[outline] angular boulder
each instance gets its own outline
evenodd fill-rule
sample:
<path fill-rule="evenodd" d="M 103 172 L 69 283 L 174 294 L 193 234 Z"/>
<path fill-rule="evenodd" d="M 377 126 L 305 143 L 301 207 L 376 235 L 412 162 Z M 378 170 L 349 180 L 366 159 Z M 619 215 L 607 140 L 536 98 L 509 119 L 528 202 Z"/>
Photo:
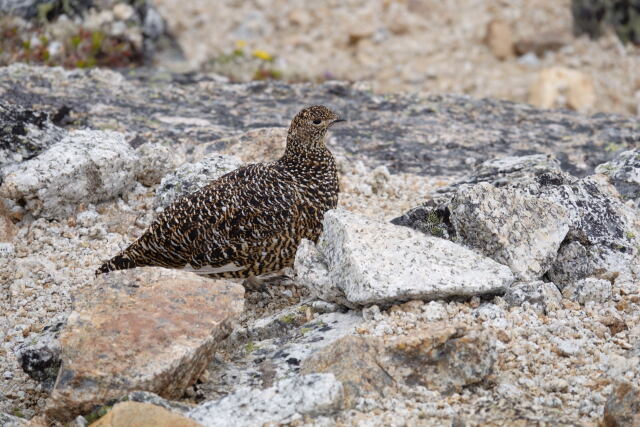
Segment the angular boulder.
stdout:
<path fill-rule="evenodd" d="M 416 330 L 407 336 L 392 336 L 388 338 L 350 336 L 342 338 L 308 358 L 303 364 L 301 373 L 324 372 L 333 373 L 345 386 L 345 401 L 347 405 L 353 405 L 358 397 L 374 395 L 382 396 L 397 384 L 412 386 L 418 385 L 447 394 L 461 391 L 463 387 L 479 382 L 492 372 L 497 356 L 495 340 L 493 336 L 482 330 L 448 325 L 442 322 L 433 322 L 423 329 Z"/>
<path fill-rule="evenodd" d="M 112 273 L 100 277 L 87 295 L 79 297 L 80 305 L 70 316 L 60 336 L 62 366 L 52 393 L 46 407 L 46 414 L 51 420 L 67 421 L 97 405 L 104 404 L 135 390 L 151 391 L 167 398 L 180 397 L 186 388 L 194 382 L 205 368 L 221 339 L 230 333 L 230 323 L 243 311 L 243 286 L 224 281 L 209 280 L 190 273 L 162 269 L 145 268 Z"/>
<path fill-rule="evenodd" d="M 502 292 L 515 280 L 509 268 L 447 240 L 425 235 L 414 230 L 380 221 L 339 209 L 326 212 L 323 223 L 324 230 L 316 246 L 304 240 L 298 249 L 295 262 L 295 269 L 300 282 L 323 299 L 353 307 L 375 304 L 389 304 L 414 299 L 433 299 L 454 296 L 469 296 Z"/>
<path fill-rule="evenodd" d="M 557 252 L 569 229 L 569 215 L 566 209 L 556 203 L 532 196 L 513 188 L 497 188 L 487 183 L 481 183 L 470 187 L 461 187 L 449 205 L 451 222 L 460 240 L 466 244 L 477 249 L 490 258 L 508 266 L 521 280 L 534 280 L 540 278 L 548 271 L 556 257 Z"/>
<path fill-rule="evenodd" d="M 187 413 L 188 416 L 206 427 L 247 427 L 274 423 L 280 425 L 302 420 L 302 416 L 313 416 L 328 415 L 341 409 L 343 397 L 343 386 L 332 374 L 312 374 L 292 377 L 278 382 L 271 387 L 263 389 L 242 388 L 231 394 L 221 399 L 204 403 Z"/>
<path fill-rule="evenodd" d="M 563 173 L 547 173 L 538 177 L 535 191 L 537 195 L 564 207 L 569 214 L 569 231 L 558 252 L 558 256 L 549 270 L 549 278 L 561 288 L 567 284 L 588 277 L 594 277 L 611 280 L 619 276 L 633 276 L 633 260 L 638 255 L 640 244 L 638 225 L 640 220 L 637 211 L 621 202 L 615 190 L 608 188 L 608 184 L 601 175 L 593 175 L 579 180 Z"/>
<path fill-rule="evenodd" d="M 60 141 L 34 158 L 5 169 L 6 174 L 0 187 L 0 196 L 16 201 L 22 201 L 28 210 L 37 216 L 48 218 L 60 218 L 73 214 L 79 204 L 93 203 L 113 198 L 133 187 L 138 167 L 138 158 L 135 152 L 124 139 L 124 135 L 116 132 L 83 130 L 71 132 Z"/>

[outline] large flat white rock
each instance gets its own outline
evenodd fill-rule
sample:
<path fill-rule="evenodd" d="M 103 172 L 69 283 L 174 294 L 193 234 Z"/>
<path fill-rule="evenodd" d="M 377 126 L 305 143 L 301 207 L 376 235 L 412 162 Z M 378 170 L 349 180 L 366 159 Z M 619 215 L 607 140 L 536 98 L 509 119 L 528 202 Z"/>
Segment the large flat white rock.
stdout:
<path fill-rule="evenodd" d="M 354 307 L 375 304 L 389 304 L 414 299 L 433 299 L 456 296 L 470 296 L 503 292 L 514 280 L 514 275 L 509 268 L 471 250 L 450 241 L 426 235 L 411 229 L 376 220 L 340 209 L 326 212 L 323 223 L 324 230 L 317 245 L 304 240 L 298 248 L 295 263 L 295 269 L 300 282 L 311 289 L 320 298 Z"/>

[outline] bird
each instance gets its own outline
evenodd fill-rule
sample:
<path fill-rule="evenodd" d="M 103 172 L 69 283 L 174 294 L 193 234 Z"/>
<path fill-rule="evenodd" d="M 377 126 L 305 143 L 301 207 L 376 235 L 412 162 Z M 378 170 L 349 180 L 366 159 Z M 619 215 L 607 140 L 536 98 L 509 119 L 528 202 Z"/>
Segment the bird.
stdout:
<path fill-rule="evenodd" d="M 339 180 L 335 159 L 324 142 L 329 127 L 344 120 L 326 106 L 314 105 L 302 109 L 293 119 L 288 130 L 284 153 L 277 161 L 252 164 L 239 168 L 176 200 L 157 216 L 145 232 L 124 250 L 96 269 L 96 276 L 113 271 L 146 266 L 154 266 L 184 270 L 212 278 L 240 278 L 257 280 L 258 276 L 279 271 L 293 265 L 297 247 L 303 238 L 316 242 L 322 231 L 322 222 L 325 212 L 338 206 Z"/>

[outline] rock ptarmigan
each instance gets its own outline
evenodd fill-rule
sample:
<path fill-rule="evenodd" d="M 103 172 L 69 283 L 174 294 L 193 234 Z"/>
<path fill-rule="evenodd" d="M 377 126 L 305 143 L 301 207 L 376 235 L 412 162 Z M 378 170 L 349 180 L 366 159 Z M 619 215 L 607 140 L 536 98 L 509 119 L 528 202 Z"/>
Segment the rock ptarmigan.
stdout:
<path fill-rule="evenodd" d="M 102 265 L 95 274 L 144 266 L 157 266 L 182 269 L 211 277 L 248 278 L 277 271 L 292 265 L 299 242 L 304 238 L 316 242 L 322 230 L 322 220 L 325 212 L 336 207 L 339 193 L 337 169 L 334 158 L 324 143 L 325 134 L 333 124 L 342 120 L 325 106 L 311 106 L 298 113 L 292 121 L 288 133 L 284 155 L 276 162 L 251 164 L 228 173 L 204 187 L 177 200 L 160 213 L 145 233 L 121 253 Z"/>

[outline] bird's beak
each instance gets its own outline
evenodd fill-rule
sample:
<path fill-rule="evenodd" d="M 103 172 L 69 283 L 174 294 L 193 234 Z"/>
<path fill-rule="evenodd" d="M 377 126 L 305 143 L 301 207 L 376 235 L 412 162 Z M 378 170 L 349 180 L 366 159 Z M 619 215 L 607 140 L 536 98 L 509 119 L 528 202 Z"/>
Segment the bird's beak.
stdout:
<path fill-rule="evenodd" d="M 346 121 L 345 119 L 337 118 L 331 122 L 331 125 L 333 125 L 340 122 L 344 122 Z"/>

